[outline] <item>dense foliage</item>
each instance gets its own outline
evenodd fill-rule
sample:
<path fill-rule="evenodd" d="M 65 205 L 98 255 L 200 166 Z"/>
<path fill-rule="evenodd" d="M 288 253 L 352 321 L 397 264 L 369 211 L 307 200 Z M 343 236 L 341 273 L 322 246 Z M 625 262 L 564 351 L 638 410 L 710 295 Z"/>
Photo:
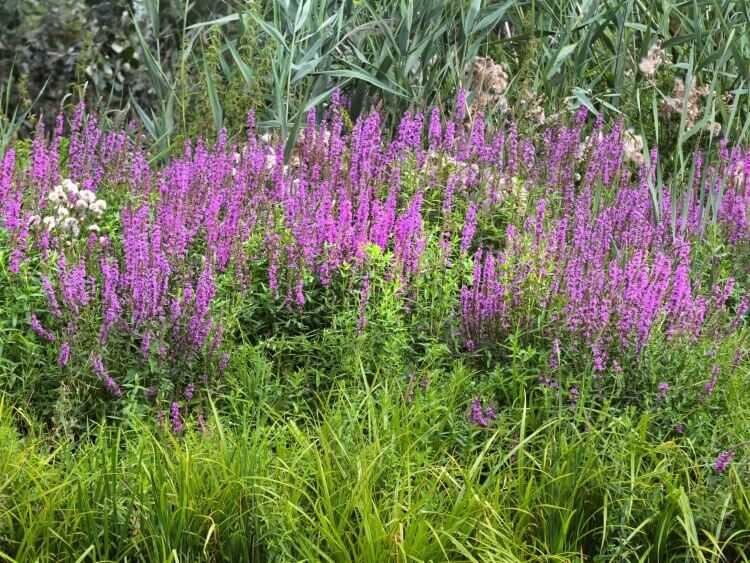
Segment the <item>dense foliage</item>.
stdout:
<path fill-rule="evenodd" d="M 0 144 L 0 558 L 10 561 L 498 561 L 747 561 L 750 553 L 750 399 L 750 151 L 748 147 L 748 6 L 741 0 L 683 3 L 465 0 L 251 0 L 239 2 L 12 0 L 1 5 L 0 76 L 4 81 Z"/>
<path fill-rule="evenodd" d="M 740 392 L 748 377 L 747 339 L 750 152 L 722 141 L 717 151 L 695 155 L 691 180 L 681 191 L 669 190 L 654 176 L 659 152 L 635 152 L 631 133 L 582 109 L 564 122 L 525 138 L 514 124 L 491 132 L 480 115 L 469 120 L 462 90 L 451 118 L 443 122 L 438 111 L 406 114 L 390 141 L 377 111 L 349 124 L 346 101 L 337 93 L 324 116 L 311 111 L 288 165 L 281 140 L 258 136 L 251 112 L 242 143 L 187 141 L 181 155 L 160 166 L 149 164 L 142 137 L 125 131 L 104 131 L 81 104 L 66 127 L 62 115 L 51 137 L 40 126 L 32 144 L 5 152 L 0 180 L 4 250 L 2 387 L 16 404 L 56 437 L 110 456 L 109 429 L 91 430 L 94 422 L 152 425 L 155 435 L 123 436 L 143 456 L 169 434 L 177 451 L 217 431 L 228 456 L 238 448 L 227 435 L 252 433 L 260 448 L 291 448 L 288 462 L 244 467 L 238 493 L 259 510 L 251 521 L 232 518 L 211 529 L 183 520 L 178 529 L 204 536 L 249 528 L 268 557 L 384 560 L 384 539 L 398 533 L 404 554 L 453 560 L 553 555 L 642 553 L 626 536 L 644 534 L 644 550 L 713 549 L 726 555 L 741 553 L 748 531 L 741 519 L 744 490 L 728 494 L 722 511 L 709 509 L 710 491 L 728 479 L 745 480 L 746 402 Z M 517 516 L 494 513 L 499 522 L 483 532 L 478 520 L 451 521 L 466 492 L 453 479 L 491 489 L 511 475 L 529 496 L 539 470 L 559 485 L 574 444 L 588 444 L 570 463 L 589 463 L 604 475 L 604 456 L 595 444 L 617 427 L 629 428 L 683 470 L 684 480 L 644 510 L 689 512 L 693 528 L 652 531 L 645 512 L 623 514 L 615 529 L 604 514 L 626 500 L 625 491 L 586 487 L 567 516 L 541 513 L 543 534 L 516 531 Z M 438 502 L 437 484 L 450 490 L 444 525 L 432 528 L 406 517 L 416 527 L 353 539 L 394 524 L 375 508 L 397 482 L 373 475 L 368 501 L 338 480 L 333 490 L 327 483 L 357 446 L 407 465 L 392 475 L 438 471 L 421 504 Z M 198 546 L 162 535 L 138 541 L 131 507 L 105 544 L 82 532 L 96 558 L 118 558 L 130 548 L 165 560 L 173 548 L 188 559 Z M 26 501 L 13 494 L 4 541 L 14 558 L 45 547 L 47 535 L 27 535 L 22 513 Z M 294 529 L 326 505 L 342 527 L 338 541 L 327 526 L 307 545 L 291 539 Z M 427 433 L 402 452 L 400 429 L 382 445 L 375 429 L 379 415 L 407 425 L 402 432 Z M 486 553 L 482 536 L 490 530 L 510 534 Z M 232 560 L 223 550 L 250 549 L 218 540 L 213 556 Z M 114 471 L 126 471 L 129 453 L 112 460 Z M 304 458 L 308 446 L 331 458 Z M 6 448 L 39 448 L 9 439 Z M 420 400 L 436 413 L 418 415 Z M 495 498 L 487 506 L 495 512 L 506 503 Z M 307 441 L 298 454 L 288 439 Z M 85 492 L 69 502 L 93 503 Z M 446 547 L 443 534 L 462 534 Z M 545 519 L 563 518 L 561 531 Z M 525 507 L 536 496 L 511 501 Z M 76 518 L 71 526 L 98 526 Z M 717 546 L 705 534 L 718 529 Z M 190 489 L 197 473 L 182 477 Z M 77 453 L 68 463 L 88 463 Z"/>
<path fill-rule="evenodd" d="M 662 148 L 664 162 L 676 161 L 681 174 L 695 144 L 707 144 L 718 131 L 744 143 L 748 133 L 748 72 L 750 12 L 745 0 L 682 2 L 618 2 L 455 0 L 345 0 L 257 0 L 242 2 L 122 1 L 70 0 L 60 3 L 12 1 L 0 7 L 4 29 L 0 62 L 0 77 L 7 78 L 12 64 L 16 65 L 15 81 L 3 80 L 13 101 L 25 100 L 21 107 L 41 115 L 53 115 L 72 82 L 87 85 L 99 104 L 138 118 L 162 152 L 180 148 L 183 139 L 213 129 L 214 135 L 223 127 L 238 133 L 246 107 L 256 107 L 261 124 L 281 130 L 289 152 L 310 108 L 327 100 L 337 87 L 352 100 L 353 118 L 374 105 L 380 109 L 389 128 L 395 128 L 405 110 L 440 105 L 462 85 L 470 91 L 471 110 L 482 111 L 495 122 L 511 116 L 531 125 L 542 123 L 573 106 L 583 105 L 594 111 L 604 110 L 625 116 L 627 126 Z M 0 147 L 13 120 L 15 104 L 6 104 Z M 48 79 L 42 100 L 32 105 Z"/>

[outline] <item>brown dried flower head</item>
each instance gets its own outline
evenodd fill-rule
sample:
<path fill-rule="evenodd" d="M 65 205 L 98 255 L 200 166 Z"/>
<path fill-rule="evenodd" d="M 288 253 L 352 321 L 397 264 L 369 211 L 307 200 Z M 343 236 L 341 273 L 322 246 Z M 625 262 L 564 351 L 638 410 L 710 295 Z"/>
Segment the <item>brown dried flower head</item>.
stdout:
<path fill-rule="evenodd" d="M 646 77 L 650 79 L 654 77 L 658 69 L 664 61 L 666 57 L 666 52 L 662 49 L 660 41 L 651 46 L 645 57 L 640 60 L 639 69 Z"/>
<path fill-rule="evenodd" d="M 509 82 L 509 75 L 505 65 L 496 63 L 493 59 L 486 57 L 476 57 L 472 66 L 472 82 L 475 86 L 475 94 L 473 106 L 473 111 L 480 111 L 490 108 L 495 108 L 504 113 L 508 108 L 507 99 L 505 95 Z"/>
<path fill-rule="evenodd" d="M 662 105 L 663 111 L 668 114 L 675 114 L 680 115 L 684 111 L 687 128 L 692 128 L 700 118 L 702 114 L 702 98 L 709 94 L 710 90 L 707 85 L 697 87 L 693 84 L 685 85 L 684 80 L 675 77 L 672 95 L 664 98 Z M 709 128 L 715 129 L 714 125 L 710 123 Z"/>

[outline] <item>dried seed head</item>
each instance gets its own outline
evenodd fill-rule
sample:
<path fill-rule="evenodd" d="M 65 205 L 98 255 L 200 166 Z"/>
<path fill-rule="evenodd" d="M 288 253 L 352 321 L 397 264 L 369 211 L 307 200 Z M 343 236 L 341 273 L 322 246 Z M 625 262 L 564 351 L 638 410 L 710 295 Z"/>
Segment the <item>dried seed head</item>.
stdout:
<path fill-rule="evenodd" d="M 660 41 L 651 46 L 646 56 L 642 58 L 638 66 L 641 73 L 643 73 L 646 77 L 650 79 L 654 77 L 658 69 L 665 60 L 665 53 L 661 47 Z"/>

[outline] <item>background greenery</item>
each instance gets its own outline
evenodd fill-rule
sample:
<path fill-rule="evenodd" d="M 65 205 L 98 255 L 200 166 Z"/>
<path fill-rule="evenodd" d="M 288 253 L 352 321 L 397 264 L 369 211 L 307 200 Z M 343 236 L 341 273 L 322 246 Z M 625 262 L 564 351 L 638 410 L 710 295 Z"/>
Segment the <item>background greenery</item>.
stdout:
<path fill-rule="evenodd" d="M 104 101 L 104 105 L 137 116 L 163 149 L 176 137 L 213 127 L 240 128 L 247 108 L 257 109 L 267 125 L 281 128 L 283 137 L 294 137 L 308 107 L 324 102 L 337 85 L 352 99 L 354 116 L 374 103 L 385 110 L 392 123 L 407 109 L 447 104 L 459 85 L 472 86 L 470 67 L 476 55 L 487 55 L 508 67 L 510 113 L 522 117 L 528 105 L 542 104 L 548 117 L 569 106 L 581 104 L 625 117 L 628 125 L 645 134 L 650 143 L 671 143 L 681 156 L 683 146 L 706 136 L 704 125 L 717 120 L 724 134 L 740 141 L 748 137 L 748 84 L 750 80 L 749 10 L 747 0 L 643 1 L 610 2 L 529 0 L 523 2 L 492 0 L 358 0 L 259 0 L 185 3 L 180 0 L 68 0 L 54 3 L 12 0 L 0 7 L 3 30 L 0 46 L 0 74 L 10 94 L 5 110 L 7 122 L 19 108 L 51 117 L 69 92 L 79 94 L 85 82 L 89 97 Z M 675 77 L 709 86 L 697 125 L 688 129 L 683 119 L 664 119 L 659 108 Z M 667 54 L 664 69 L 654 81 L 645 80 L 637 65 L 658 40 Z"/>

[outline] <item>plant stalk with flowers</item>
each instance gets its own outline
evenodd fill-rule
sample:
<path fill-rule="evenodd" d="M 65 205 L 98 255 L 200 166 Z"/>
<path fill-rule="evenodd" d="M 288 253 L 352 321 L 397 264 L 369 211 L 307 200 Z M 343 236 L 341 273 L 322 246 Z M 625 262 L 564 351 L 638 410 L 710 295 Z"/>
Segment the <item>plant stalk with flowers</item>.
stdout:
<path fill-rule="evenodd" d="M 35 313 L 31 323 L 39 338 L 55 348 L 61 370 L 82 369 L 101 385 L 101 396 L 144 396 L 138 389 L 155 388 L 157 401 L 186 401 L 184 389 L 220 382 L 227 333 L 234 339 L 242 327 L 226 306 L 236 307 L 262 283 L 271 298 L 293 318 L 316 306 L 311 296 L 329 294 L 339 307 L 357 294 L 353 332 L 371 336 L 379 323 L 367 317 L 384 297 L 401 302 L 397 326 L 416 328 L 404 350 L 420 348 L 431 337 L 449 343 L 455 353 L 501 350 L 510 335 L 521 333 L 544 348 L 556 341 L 561 358 L 575 353 L 597 373 L 637 363 L 652 342 L 666 342 L 670 346 L 743 330 L 747 279 L 713 279 L 709 285 L 695 258 L 710 224 L 739 252 L 747 246 L 749 193 L 742 170 L 750 170 L 750 152 L 723 144 L 712 161 L 698 154 L 696 166 L 705 171 L 681 194 L 656 186 L 657 151 L 646 160 L 632 158 L 632 136 L 617 122 L 611 128 L 580 109 L 567 124 L 550 126 L 538 139 L 521 138 L 515 125 L 489 133 L 480 114 L 466 129 L 461 91 L 453 117 L 443 123 L 438 114 L 406 113 L 393 139 L 386 139 L 379 113 L 371 112 L 346 129 L 345 101 L 338 93 L 322 119 L 312 110 L 288 164 L 280 143 L 257 136 L 253 114 L 249 114 L 245 139 L 233 143 L 222 133 L 212 147 L 200 139 L 186 143 L 182 154 L 160 168 L 149 164 L 143 146 L 125 132 L 106 133 L 79 106 L 72 118 L 68 153 L 60 154 L 63 118 L 49 142 L 41 129 L 34 140 L 28 168 L 16 163 L 14 150 L 7 151 L 0 169 L 3 226 L 10 241 L 10 270 L 16 272 L 38 260 L 39 283 L 48 305 Z M 666 220 L 679 208 L 685 209 L 676 222 Z M 222 299 L 226 291 L 237 293 L 233 300 Z M 332 326 L 346 327 L 332 315 Z"/>

